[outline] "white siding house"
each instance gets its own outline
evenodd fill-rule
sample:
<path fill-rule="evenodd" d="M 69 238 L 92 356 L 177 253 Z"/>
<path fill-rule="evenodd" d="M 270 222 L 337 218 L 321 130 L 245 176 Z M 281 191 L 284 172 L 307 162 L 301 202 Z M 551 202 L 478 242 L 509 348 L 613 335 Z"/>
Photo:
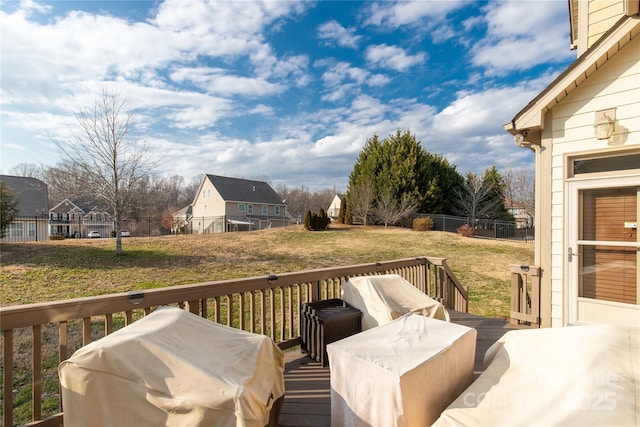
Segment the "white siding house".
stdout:
<path fill-rule="evenodd" d="M 521 111 L 504 128 L 515 136 L 516 144 L 534 150 L 536 159 L 536 234 L 535 261 L 541 268 L 541 326 L 560 326 L 578 323 L 599 323 L 640 324 L 640 267 L 637 226 L 640 210 L 640 22 L 638 0 L 616 1 L 571 1 L 572 37 L 579 55 L 575 62 Z"/>
<path fill-rule="evenodd" d="M 191 227 L 193 233 L 199 234 L 230 231 L 244 231 L 289 225 L 289 220 L 286 216 L 286 206 L 279 196 L 266 182 L 226 177 L 214 175 L 204 175 L 192 205 Z"/>

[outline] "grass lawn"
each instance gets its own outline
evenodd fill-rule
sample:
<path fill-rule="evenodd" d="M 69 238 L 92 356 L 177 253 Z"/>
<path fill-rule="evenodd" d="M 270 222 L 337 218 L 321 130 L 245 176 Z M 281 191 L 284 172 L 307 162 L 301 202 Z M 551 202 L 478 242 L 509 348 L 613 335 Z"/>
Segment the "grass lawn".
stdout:
<path fill-rule="evenodd" d="M 115 256 L 115 239 L 97 239 L 20 243 L 3 243 L 0 249 L 0 302 L 3 306 L 56 300 L 209 281 L 265 275 L 335 266 L 342 266 L 426 255 L 446 258 L 449 265 L 463 285 L 470 286 L 470 313 L 487 316 L 508 316 L 510 292 L 509 264 L 533 264 L 533 243 L 502 241 L 463 237 L 457 234 L 438 232 L 421 232 L 400 228 L 332 226 L 328 231 L 308 232 L 297 226 L 287 228 L 265 230 L 253 232 L 123 239 L 124 256 Z"/>

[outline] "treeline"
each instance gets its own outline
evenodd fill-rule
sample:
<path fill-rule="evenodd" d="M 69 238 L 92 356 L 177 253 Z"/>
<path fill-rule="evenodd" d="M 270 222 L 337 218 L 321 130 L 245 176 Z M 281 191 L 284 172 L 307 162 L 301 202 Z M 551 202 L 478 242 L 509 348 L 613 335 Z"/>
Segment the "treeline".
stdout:
<path fill-rule="evenodd" d="M 514 220 L 508 209 L 516 204 L 533 216 L 534 208 L 533 177 L 525 170 L 509 170 L 501 174 L 494 165 L 480 175 L 469 173 L 463 175 L 441 155 L 429 153 L 410 131 L 399 131 L 383 139 L 375 135 L 367 140 L 350 173 L 347 191 L 339 195 L 343 198 L 339 221 L 347 223 L 394 225 L 410 225 L 409 220 L 414 213 L 446 214 L 466 217 L 473 221 L 480 219 Z M 123 219 L 154 218 L 170 218 L 172 213 L 192 203 L 200 182 L 199 177 L 187 183 L 181 175 L 174 175 L 167 178 L 148 175 L 137 180 L 134 188 L 127 189 L 127 197 L 133 201 L 126 204 L 128 210 L 123 213 Z M 92 186 L 87 184 L 91 177 L 72 162 L 62 162 L 52 167 L 23 163 L 9 170 L 10 175 L 35 177 L 48 184 L 50 208 L 67 198 L 73 201 L 97 202 Z M 305 223 L 306 217 L 328 209 L 335 195 L 340 193 L 336 187 L 311 191 L 304 183 L 292 188 L 284 184 L 278 184 L 273 188 L 287 204 L 287 212 L 297 223 Z"/>
<path fill-rule="evenodd" d="M 127 198 L 131 200 L 123 214 L 123 219 L 157 218 L 165 216 L 192 203 L 200 183 L 199 178 L 187 183 L 181 175 L 174 175 L 169 178 L 149 176 L 145 176 L 135 182 L 133 188 L 128 189 Z M 96 204 L 104 209 L 110 206 L 100 206 L 100 200 L 93 192 L 93 186 L 88 184 L 91 178 L 80 168 L 69 162 L 62 162 L 54 166 L 40 166 L 28 163 L 20 163 L 9 171 L 9 175 L 32 177 L 39 179 L 46 183 L 48 187 L 49 204 L 50 209 L 67 198 L 74 202 L 79 202 L 85 204 Z"/>

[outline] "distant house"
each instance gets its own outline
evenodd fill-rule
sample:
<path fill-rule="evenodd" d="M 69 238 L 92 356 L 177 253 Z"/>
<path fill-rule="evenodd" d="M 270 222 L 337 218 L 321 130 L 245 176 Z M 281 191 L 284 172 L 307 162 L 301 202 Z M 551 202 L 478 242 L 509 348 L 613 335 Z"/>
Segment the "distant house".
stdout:
<path fill-rule="evenodd" d="M 508 212 L 513 216 L 516 222 L 516 228 L 527 228 L 533 226 L 533 218 L 532 216 L 523 205 L 517 203 L 511 202 L 508 199 L 506 204 Z"/>
<path fill-rule="evenodd" d="M 286 215 L 286 206 L 277 193 L 266 182 L 219 176 L 208 174 L 204 175 L 192 204 L 191 228 L 193 233 L 201 234 L 208 233 L 234 231 L 247 231 L 289 225 L 289 219 Z"/>
<path fill-rule="evenodd" d="M 327 215 L 333 220 L 334 220 L 338 219 L 340 211 L 340 208 L 342 200 L 345 196 L 344 195 L 336 194 L 333 199 L 328 209 L 327 210 Z"/>
<path fill-rule="evenodd" d="M 5 237 L 2 241 L 38 241 L 47 240 L 49 235 L 48 224 L 48 189 L 46 184 L 38 179 L 30 177 L 23 177 L 4 175 L 0 175 L 0 179 L 17 200 L 18 215 L 9 226 Z"/>
<path fill-rule="evenodd" d="M 540 318 L 542 326 L 559 326 L 588 323 L 640 324 L 640 270 L 638 226 L 640 206 L 640 2 L 636 0 L 600 0 L 586 1 L 570 0 L 569 4 L 572 45 L 577 48 L 578 58 L 572 64 L 503 127 L 514 136 L 516 144 L 534 150 L 536 164 L 535 187 L 535 264 L 541 268 Z"/>
<path fill-rule="evenodd" d="M 189 203 L 189 205 L 173 213 L 172 214 L 173 220 L 173 224 L 171 230 L 172 234 L 183 233 L 191 233 L 191 230 L 186 229 L 191 225 L 192 221 L 193 213 L 193 205 Z"/>
<path fill-rule="evenodd" d="M 56 235 L 61 235 L 67 237 L 86 237 L 90 231 L 97 231 L 101 237 L 109 237 L 114 229 L 113 218 L 108 209 L 100 207 L 93 203 L 65 198 L 65 199 L 49 210 L 49 217 L 51 234 Z"/>

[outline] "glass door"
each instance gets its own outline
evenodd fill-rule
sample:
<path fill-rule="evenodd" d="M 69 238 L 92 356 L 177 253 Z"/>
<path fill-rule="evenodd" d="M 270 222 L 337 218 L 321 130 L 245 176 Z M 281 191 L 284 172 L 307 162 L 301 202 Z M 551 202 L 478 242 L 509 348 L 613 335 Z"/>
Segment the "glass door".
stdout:
<path fill-rule="evenodd" d="M 568 227 L 569 245 L 566 251 L 568 271 L 568 322 L 573 323 L 614 323 L 629 324 L 640 319 L 638 240 L 637 227 L 638 221 L 640 188 L 637 177 L 630 178 L 614 178 L 591 181 L 573 182 L 569 184 L 569 212 Z"/>

